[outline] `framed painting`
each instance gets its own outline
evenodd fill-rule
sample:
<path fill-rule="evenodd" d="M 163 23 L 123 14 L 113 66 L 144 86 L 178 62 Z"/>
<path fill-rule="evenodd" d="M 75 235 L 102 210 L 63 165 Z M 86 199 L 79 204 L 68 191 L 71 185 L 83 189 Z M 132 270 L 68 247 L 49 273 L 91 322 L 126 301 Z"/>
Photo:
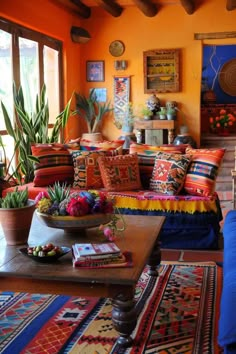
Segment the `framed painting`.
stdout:
<path fill-rule="evenodd" d="M 88 82 L 96 82 L 103 81 L 105 80 L 104 69 L 105 65 L 104 61 L 87 61 L 86 64 L 86 78 Z"/>

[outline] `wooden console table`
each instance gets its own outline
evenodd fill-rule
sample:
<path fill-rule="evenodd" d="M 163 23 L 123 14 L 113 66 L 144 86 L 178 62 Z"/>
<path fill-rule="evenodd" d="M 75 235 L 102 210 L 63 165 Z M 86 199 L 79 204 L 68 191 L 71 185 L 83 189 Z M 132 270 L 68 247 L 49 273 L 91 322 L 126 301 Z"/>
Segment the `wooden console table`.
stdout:
<path fill-rule="evenodd" d="M 174 140 L 175 134 L 174 135 L 175 129 L 175 120 L 136 120 L 134 124 L 134 129 L 141 132 L 141 130 L 168 130 L 168 144 L 172 144 Z"/>

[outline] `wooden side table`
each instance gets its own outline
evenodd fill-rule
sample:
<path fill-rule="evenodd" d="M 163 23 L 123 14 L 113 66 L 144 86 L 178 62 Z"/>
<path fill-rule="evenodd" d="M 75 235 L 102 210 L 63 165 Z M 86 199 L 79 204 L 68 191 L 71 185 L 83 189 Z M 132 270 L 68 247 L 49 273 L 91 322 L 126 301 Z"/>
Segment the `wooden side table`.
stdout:
<path fill-rule="evenodd" d="M 146 120 L 148 121 L 143 120 L 139 120 L 134 122 L 134 130 L 135 128 L 138 132 L 142 130 L 168 130 L 168 144 L 172 144 L 174 140 L 175 134 L 175 120 Z"/>

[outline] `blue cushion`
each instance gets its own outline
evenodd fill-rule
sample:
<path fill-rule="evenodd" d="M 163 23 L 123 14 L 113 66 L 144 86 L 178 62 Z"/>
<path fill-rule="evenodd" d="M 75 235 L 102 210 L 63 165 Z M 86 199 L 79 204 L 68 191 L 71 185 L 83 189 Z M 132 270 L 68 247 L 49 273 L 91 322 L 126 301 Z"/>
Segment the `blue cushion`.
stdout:
<path fill-rule="evenodd" d="M 223 288 L 222 292 L 220 309 L 219 330 L 218 343 L 223 347 L 225 347 L 225 353 L 236 353 L 236 322 L 235 318 L 236 296 L 236 210 L 231 210 L 226 216 L 223 229 L 224 243 L 224 255 L 223 278 Z"/>

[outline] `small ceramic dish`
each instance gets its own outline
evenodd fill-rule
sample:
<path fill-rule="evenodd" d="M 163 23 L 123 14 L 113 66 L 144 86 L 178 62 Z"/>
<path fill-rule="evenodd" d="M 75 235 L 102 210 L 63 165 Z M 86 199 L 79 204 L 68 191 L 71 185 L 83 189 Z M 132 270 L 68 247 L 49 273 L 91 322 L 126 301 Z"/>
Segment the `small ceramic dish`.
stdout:
<path fill-rule="evenodd" d="M 51 263 L 57 261 L 58 259 L 71 251 L 71 248 L 67 247 L 61 247 L 62 251 L 62 253 L 59 253 L 53 256 L 46 256 L 42 257 L 31 255 L 28 254 L 28 251 L 26 246 L 25 248 L 18 249 L 20 253 L 37 262 L 44 263 Z"/>

